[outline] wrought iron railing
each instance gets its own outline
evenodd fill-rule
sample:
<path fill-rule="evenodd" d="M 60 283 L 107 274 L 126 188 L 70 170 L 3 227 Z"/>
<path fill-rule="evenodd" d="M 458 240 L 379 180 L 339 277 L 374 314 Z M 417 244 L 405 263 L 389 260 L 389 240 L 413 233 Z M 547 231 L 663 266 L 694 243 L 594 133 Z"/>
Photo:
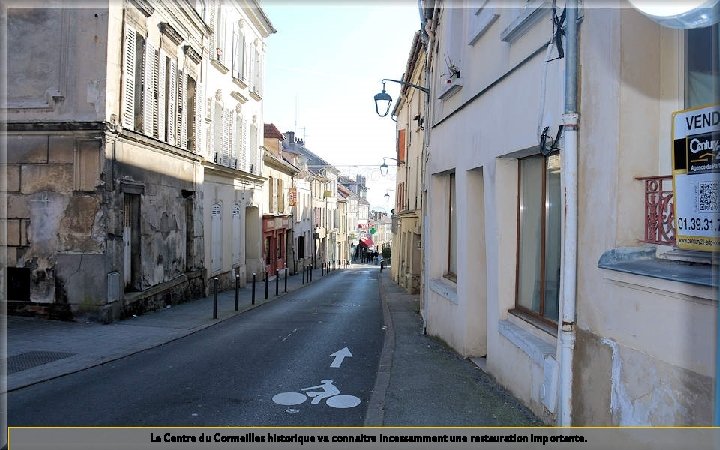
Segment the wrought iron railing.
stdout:
<path fill-rule="evenodd" d="M 644 182 L 645 186 L 645 234 L 643 242 L 655 244 L 668 245 L 675 245 L 674 205 L 673 200 L 672 176 L 653 176 L 651 177 L 641 177 L 635 178 Z"/>

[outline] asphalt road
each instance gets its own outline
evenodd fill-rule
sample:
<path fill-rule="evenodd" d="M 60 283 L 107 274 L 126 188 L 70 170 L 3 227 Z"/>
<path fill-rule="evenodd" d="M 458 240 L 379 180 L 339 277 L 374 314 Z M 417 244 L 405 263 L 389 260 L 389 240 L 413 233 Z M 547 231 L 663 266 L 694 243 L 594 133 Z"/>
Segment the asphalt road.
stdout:
<path fill-rule="evenodd" d="M 383 320 L 375 270 L 352 270 L 316 280 L 309 286 L 195 334 L 111 363 L 8 393 L 9 426 L 79 426 L 83 425 L 144 426 L 175 425 L 179 426 L 244 425 L 362 426 L 376 375 L 383 339 Z M 353 356 L 332 355 L 347 347 Z M 314 393 L 319 393 L 320 401 L 313 405 Z M 305 400 L 300 404 L 288 404 L 294 400 Z"/>

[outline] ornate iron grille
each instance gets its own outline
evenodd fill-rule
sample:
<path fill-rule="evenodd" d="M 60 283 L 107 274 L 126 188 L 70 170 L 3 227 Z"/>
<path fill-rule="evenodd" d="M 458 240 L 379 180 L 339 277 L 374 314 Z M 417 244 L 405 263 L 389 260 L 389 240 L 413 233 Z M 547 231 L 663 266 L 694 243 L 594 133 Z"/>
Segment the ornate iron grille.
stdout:
<path fill-rule="evenodd" d="M 637 179 L 643 181 L 645 185 L 645 234 L 643 242 L 654 244 L 669 245 L 675 245 L 674 205 L 673 200 L 672 176 L 653 176 L 651 177 L 638 177 Z"/>

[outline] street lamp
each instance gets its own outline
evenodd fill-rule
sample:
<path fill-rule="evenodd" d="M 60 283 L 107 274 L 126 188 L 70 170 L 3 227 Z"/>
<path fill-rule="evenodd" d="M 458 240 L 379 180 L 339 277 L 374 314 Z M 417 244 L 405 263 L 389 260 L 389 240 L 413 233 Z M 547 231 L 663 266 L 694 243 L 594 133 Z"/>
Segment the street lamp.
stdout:
<path fill-rule="evenodd" d="M 383 162 L 380 166 L 380 174 L 384 176 L 388 174 L 388 166 L 386 163 L 386 159 L 391 159 L 397 162 L 398 164 L 399 165 L 404 164 L 404 161 L 401 161 L 395 158 L 389 157 L 383 157 Z"/>
<path fill-rule="evenodd" d="M 681 2 L 666 2 L 642 0 L 629 0 L 632 5 L 641 12 L 656 22 L 664 26 L 672 28 L 687 29 L 698 28 L 712 25 L 720 20 L 720 0 L 688 0 Z"/>
<path fill-rule="evenodd" d="M 427 94 L 429 94 L 429 89 L 418 85 L 413 84 L 398 80 L 388 79 L 384 79 L 380 81 L 384 84 L 383 85 L 382 91 L 374 96 L 375 103 L 376 109 L 376 113 L 381 117 L 385 117 L 389 112 L 392 101 L 392 97 L 386 92 L 385 87 L 385 82 L 393 82 L 398 83 L 404 86 L 412 87 L 418 89 Z M 382 110 L 385 113 L 381 113 Z"/>

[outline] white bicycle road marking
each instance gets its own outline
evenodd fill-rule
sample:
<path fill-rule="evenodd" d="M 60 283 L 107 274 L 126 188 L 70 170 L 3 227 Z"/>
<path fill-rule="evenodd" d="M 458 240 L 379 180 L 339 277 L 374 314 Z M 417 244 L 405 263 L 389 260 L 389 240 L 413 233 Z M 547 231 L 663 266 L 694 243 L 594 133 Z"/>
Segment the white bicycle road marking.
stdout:
<path fill-rule="evenodd" d="M 361 399 L 355 396 L 340 394 L 340 390 L 333 384 L 333 380 L 322 380 L 320 385 L 308 387 L 300 390 L 306 393 L 298 392 L 283 392 L 275 395 L 272 399 L 276 404 L 287 406 L 298 405 L 304 403 L 308 398 L 312 398 L 311 404 L 318 405 L 324 398 L 327 405 L 334 408 L 351 408 L 357 406 L 361 403 Z"/>

